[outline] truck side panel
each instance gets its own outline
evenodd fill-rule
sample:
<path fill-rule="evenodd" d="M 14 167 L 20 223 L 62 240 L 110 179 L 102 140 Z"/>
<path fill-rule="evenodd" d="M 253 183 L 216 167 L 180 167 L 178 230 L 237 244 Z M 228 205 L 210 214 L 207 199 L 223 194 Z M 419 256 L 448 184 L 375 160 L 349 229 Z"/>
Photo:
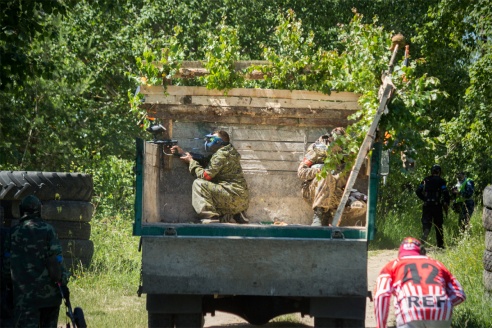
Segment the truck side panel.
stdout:
<path fill-rule="evenodd" d="M 241 295 L 318 297 L 335 296 L 367 296 L 367 278 L 365 273 L 367 265 L 367 242 L 363 240 L 331 239 L 259 238 L 247 238 L 233 237 L 225 238 L 203 237 L 149 236 L 143 239 L 143 279 L 144 293 L 155 294 Z"/>

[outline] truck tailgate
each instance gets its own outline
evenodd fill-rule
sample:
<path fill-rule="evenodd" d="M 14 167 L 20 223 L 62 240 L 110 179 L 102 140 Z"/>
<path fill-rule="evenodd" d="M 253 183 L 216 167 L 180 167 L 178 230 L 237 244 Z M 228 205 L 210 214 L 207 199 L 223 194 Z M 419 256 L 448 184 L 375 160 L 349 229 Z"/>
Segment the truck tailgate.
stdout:
<path fill-rule="evenodd" d="M 314 297 L 339 296 L 367 296 L 367 239 L 283 238 L 220 237 L 172 236 L 144 236 L 142 240 L 143 292 L 150 294 L 192 294 L 248 295 Z"/>

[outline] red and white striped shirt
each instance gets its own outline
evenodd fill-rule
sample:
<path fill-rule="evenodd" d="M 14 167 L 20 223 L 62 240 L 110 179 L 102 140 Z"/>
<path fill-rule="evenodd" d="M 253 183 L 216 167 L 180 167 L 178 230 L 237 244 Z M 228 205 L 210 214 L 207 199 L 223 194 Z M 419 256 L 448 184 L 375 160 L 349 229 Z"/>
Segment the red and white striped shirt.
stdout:
<path fill-rule="evenodd" d="M 458 281 L 442 263 L 423 255 L 417 256 L 406 256 L 389 262 L 381 271 L 377 281 L 375 293 L 374 304 L 377 328 L 386 328 L 391 296 L 395 296 L 394 302 L 397 325 L 398 327 L 415 320 L 435 320 L 439 321 L 451 319 L 453 307 L 463 302 L 466 298 L 463 289 Z"/>

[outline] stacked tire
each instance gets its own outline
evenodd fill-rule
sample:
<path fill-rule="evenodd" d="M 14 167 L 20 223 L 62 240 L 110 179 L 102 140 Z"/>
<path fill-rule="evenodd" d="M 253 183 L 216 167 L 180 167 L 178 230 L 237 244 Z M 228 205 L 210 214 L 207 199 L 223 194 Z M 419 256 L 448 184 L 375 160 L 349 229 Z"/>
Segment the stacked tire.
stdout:
<path fill-rule="evenodd" d="M 68 269 L 81 265 L 88 266 L 91 262 L 94 251 L 94 245 L 90 239 L 91 229 L 90 223 L 93 211 L 93 206 L 90 202 L 93 191 L 93 183 L 91 175 L 79 173 L 20 171 L 0 171 L 0 200 L 4 209 L 8 207 L 7 213 L 13 220 L 14 224 L 20 217 L 19 204 L 22 199 L 29 195 L 36 195 L 42 202 L 41 218 L 55 227 L 62 246 L 65 263 Z"/>
<path fill-rule="evenodd" d="M 483 193 L 483 225 L 486 229 L 485 242 L 486 249 L 485 249 L 483 258 L 484 272 L 483 276 L 485 289 L 492 291 L 492 185 L 488 185 L 485 189 Z"/>

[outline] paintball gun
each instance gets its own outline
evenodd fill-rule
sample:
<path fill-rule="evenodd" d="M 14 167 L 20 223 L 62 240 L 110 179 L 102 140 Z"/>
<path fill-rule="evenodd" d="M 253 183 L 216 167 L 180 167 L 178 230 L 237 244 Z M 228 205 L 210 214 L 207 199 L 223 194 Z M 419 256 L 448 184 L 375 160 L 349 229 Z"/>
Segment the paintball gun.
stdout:
<path fill-rule="evenodd" d="M 73 328 L 88 328 L 86 323 L 85 318 L 83 311 L 80 307 L 77 307 L 72 311 L 69 295 L 69 291 L 68 287 L 61 284 L 62 283 L 57 283 L 60 291 L 61 296 L 64 300 L 65 305 L 67 309 L 66 315 L 70 318 Z M 71 328 L 70 323 L 67 323 L 66 327 Z"/>
<path fill-rule="evenodd" d="M 152 133 L 153 137 L 153 143 L 158 144 L 163 146 L 163 152 L 165 155 L 172 156 L 179 156 L 179 154 L 175 153 L 170 153 L 166 152 L 166 148 L 168 151 L 172 147 L 178 144 L 178 140 L 166 139 L 162 138 L 163 134 L 166 130 L 166 128 L 160 124 L 153 124 L 153 123 L 145 130 L 148 132 Z"/>

